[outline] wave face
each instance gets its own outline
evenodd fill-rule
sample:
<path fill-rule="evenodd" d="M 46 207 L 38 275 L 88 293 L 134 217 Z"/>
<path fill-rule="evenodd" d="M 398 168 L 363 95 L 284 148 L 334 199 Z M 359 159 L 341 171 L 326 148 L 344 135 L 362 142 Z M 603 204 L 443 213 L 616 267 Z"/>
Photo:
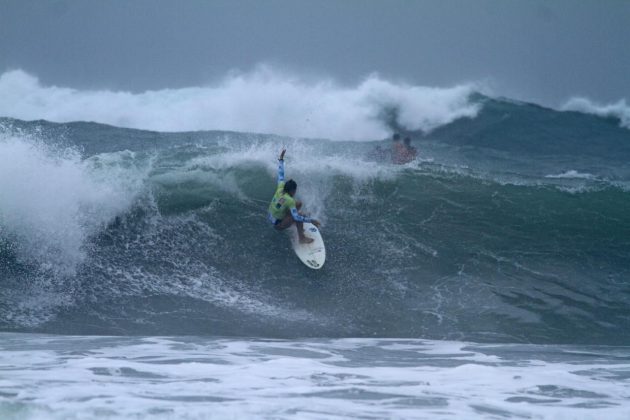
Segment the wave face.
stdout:
<path fill-rule="evenodd" d="M 499 342 L 630 344 L 628 325 L 630 250 L 630 133 L 615 120 L 573 112 L 558 112 L 535 106 L 472 95 L 477 117 L 456 119 L 429 132 L 411 132 L 422 159 L 400 167 L 368 159 L 375 146 L 388 147 L 386 141 L 365 142 L 313 140 L 229 132 L 162 133 L 111 127 L 92 123 L 59 124 L 0 119 L 0 259 L 0 330 L 82 334 L 179 334 L 278 337 L 344 337 L 351 336 L 414 337 Z M 275 158 L 282 145 L 287 146 L 287 175 L 296 179 L 307 210 L 322 220 L 329 261 L 321 271 L 310 271 L 293 256 L 287 237 L 270 229 L 264 215 L 275 184 Z"/>

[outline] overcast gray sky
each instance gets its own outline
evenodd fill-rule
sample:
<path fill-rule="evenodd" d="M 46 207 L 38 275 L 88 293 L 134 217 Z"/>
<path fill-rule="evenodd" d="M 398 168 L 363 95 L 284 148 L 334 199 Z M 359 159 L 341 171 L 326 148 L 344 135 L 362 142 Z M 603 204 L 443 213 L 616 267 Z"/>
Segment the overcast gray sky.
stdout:
<path fill-rule="evenodd" d="M 604 103 L 630 97 L 630 0 L 450 0 L 428 1 L 391 0 L 385 1 L 353 0 L 322 1 L 288 0 L 173 1 L 167 0 L 0 0 L 0 72 L 19 68 L 39 77 L 42 83 L 79 88 L 101 88 L 137 91 L 208 84 L 232 70 L 250 71 L 259 63 L 266 63 L 310 77 L 331 77 L 343 84 L 354 85 L 371 72 L 378 72 L 382 77 L 422 85 L 448 87 L 461 82 L 486 81 L 498 94 L 556 106 L 572 96 L 581 95 Z"/>

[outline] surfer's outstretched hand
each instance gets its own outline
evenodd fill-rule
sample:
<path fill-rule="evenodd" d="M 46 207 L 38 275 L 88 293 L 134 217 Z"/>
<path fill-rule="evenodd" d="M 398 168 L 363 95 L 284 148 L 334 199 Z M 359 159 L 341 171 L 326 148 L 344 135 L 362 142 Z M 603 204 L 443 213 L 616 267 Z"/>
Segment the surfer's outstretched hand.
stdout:
<path fill-rule="evenodd" d="M 280 155 L 279 160 L 283 160 L 284 158 L 284 154 L 285 156 L 286 149 L 283 148 Z"/>
<path fill-rule="evenodd" d="M 317 220 L 313 220 L 312 223 L 314 225 L 319 228 L 321 227 L 321 223 Z"/>

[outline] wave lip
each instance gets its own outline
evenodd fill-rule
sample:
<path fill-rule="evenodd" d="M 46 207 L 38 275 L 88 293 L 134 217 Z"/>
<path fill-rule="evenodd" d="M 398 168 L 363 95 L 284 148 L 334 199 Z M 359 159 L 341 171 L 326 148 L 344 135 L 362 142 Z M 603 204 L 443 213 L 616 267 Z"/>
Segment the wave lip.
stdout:
<path fill-rule="evenodd" d="M 54 122 L 93 121 L 121 127 L 174 132 L 205 130 L 224 130 L 269 133 L 291 136 L 340 140 L 372 140 L 389 136 L 391 123 L 412 130 L 429 130 L 462 117 L 475 117 L 481 106 L 469 99 L 475 88 L 472 84 L 445 88 L 422 87 L 390 82 L 372 74 L 355 87 L 340 87 L 330 80 L 307 82 L 262 65 L 252 72 L 243 74 L 232 73 L 219 82 L 211 85 L 178 89 L 164 89 L 137 93 L 103 90 L 80 90 L 64 87 L 42 85 L 37 78 L 21 70 L 8 71 L 0 76 L 0 115 L 25 120 L 43 119 Z M 390 121 L 393 114 L 395 121 Z"/>
<path fill-rule="evenodd" d="M 621 127 L 630 129 L 630 107 L 624 98 L 615 103 L 606 105 L 601 105 L 593 102 L 586 98 L 580 97 L 576 97 L 570 99 L 567 103 L 563 105 L 562 110 L 569 111 L 574 111 L 591 114 L 606 118 L 610 118 L 611 117 L 619 119 Z"/>

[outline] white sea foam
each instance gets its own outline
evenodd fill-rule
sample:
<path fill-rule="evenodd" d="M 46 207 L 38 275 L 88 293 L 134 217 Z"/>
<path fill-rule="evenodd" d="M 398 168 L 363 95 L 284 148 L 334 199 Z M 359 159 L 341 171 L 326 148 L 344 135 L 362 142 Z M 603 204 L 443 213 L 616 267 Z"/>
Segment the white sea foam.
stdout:
<path fill-rule="evenodd" d="M 550 174 L 545 176 L 546 178 L 550 178 L 563 179 L 561 178 L 570 179 L 592 179 L 596 178 L 593 174 L 587 173 L 582 173 L 578 171 L 574 170 L 569 170 L 562 173 L 556 174 Z"/>
<path fill-rule="evenodd" d="M 44 336 L 6 333 L 0 335 L 0 416 L 10 419 L 125 418 L 141 419 L 272 418 L 282 419 L 301 418 L 535 418 L 626 419 L 630 404 L 627 397 L 630 387 L 625 377 L 628 371 L 627 348 L 564 346 L 489 345 L 410 339 L 279 340 L 187 338 L 83 337 Z"/>
<path fill-rule="evenodd" d="M 0 133 L 0 225 L 7 234 L 17 239 L 15 248 L 21 259 L 39 264 L 41 268 L 70 273 L 84 258 L 83 246 L 85 239 L 130 205 L 139 186 L 138 180 L 127 171 L 123 174 L 112 172 L 110 166 L 103 162 L 104 156 L 97 156 L 84 161 L 75 149 L 50 147 L 38 139 L 4 133 Z"/>
<path fill-rule="evenodd" d="M 0 76 L 0 115 L 27 120 L 44 119 L 55 122 L 92 121 L 123 127 L 165 131 L 185 131 L 213 129 L 269 133 L 303 137 L 349 140 L 381 139 L 389 135 L 390 131 L 383 121 L 382 112 L 396 108 L 399 123 L 409 129 L 428 130 L 462 117 L 475 117 L 480 105 L 469 102 L 469 97 L 476 86 L 464 85 L 447 88 L 424 87 L 391 82 L 372 74 L 355 87 L 343 87 L 330 80 L 307 81 L 265 66 L 261 66 L 246 74 L 231 73 L 219 82 L 199 87 L 157 90 L 140 93 L 100 90 L 80 90 L 64 87 L 42 85 L 36 77 L 20 70 L 7 71 Z"/>
<path fill-rule="evenodd" d="M 575 97 L 570 99 L 567 103 L 562 106 L 562 110 L 575 111 L 597 115 L 603 117 L 614 117 L 619 119 L 621 127 L 630 128 L 630 106 L 627 104 L 625 99 L 622 99 L 616 103 L 604 105 L 598 104 L 586 98 L 580 97 Z"/>

